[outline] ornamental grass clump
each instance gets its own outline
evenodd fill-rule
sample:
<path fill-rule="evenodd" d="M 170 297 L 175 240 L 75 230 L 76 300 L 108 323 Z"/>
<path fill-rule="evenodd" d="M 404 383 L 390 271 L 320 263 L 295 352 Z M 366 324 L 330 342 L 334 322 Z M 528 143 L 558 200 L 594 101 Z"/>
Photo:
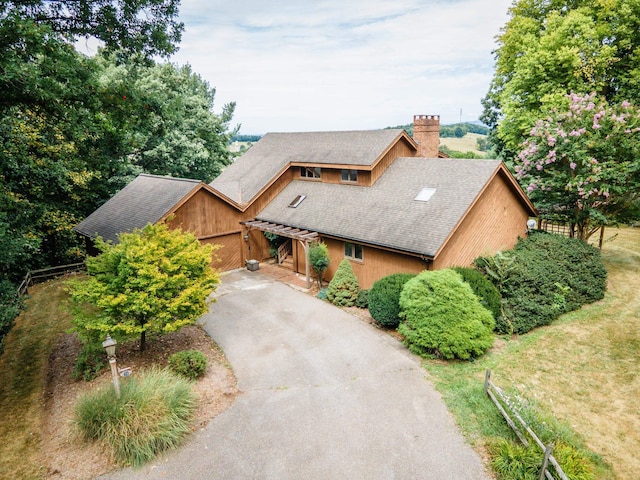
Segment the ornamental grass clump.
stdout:
<path fill-rule="evenodd" d="M 399 302 L 401 310 L 400 317 L 403 319 L 397 330 L 405 337 L 405 342 L 411 351 L 422 356 L 432 355 L 448 359 L 461 359 L 465 360 L 482 355 L 493 343 L 494 338 L 492 333 L 495 323 L 492 315 L 480 302 L 468 284 L 452 269 L 433 271 L 424 271 L 406 283 L 401 293 Z"/>
<path fill-rule="evenodd" d="M 159 453 L 179 445 L 190 431 L 190 422 L 196 407 L 196 396 L 189 381 L 167 370 L 155 368 L 142 373 L 137 377 L 129 377 L 121 386 L 121 397 L 117 399 L 111 383 L 96 391 L 83 396 L 75 407 L 75 422 L 84 439 L 102 441 L 110 447 L 116 460 L 125 465 L 139 466 L 155 458 Z"/>
<path fill-rule="evenodd" d="M 355 305 L 360 291 L 359 282 L 348 259 L 344 259 L 340 264 L 333 278 L 329 284 L 327 290 L 327 298 L 333 305 L 350 307 Z"/>

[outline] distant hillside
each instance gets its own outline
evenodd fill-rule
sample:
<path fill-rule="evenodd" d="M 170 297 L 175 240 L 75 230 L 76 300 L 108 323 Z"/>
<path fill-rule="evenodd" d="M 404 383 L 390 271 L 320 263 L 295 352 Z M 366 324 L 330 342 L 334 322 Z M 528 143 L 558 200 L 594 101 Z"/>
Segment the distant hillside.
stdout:
<path fill-rule="evenodd" d="M 489 128 L 484 125 L 474 122 L 467 122 L 463 123 L 459 123 L 447 125 L 440 125 L 440 138 L 462 138 L 468 133 L 483 135 L 488 135 L 490 130 Z M 387 127 L 387 129 L 404 129 L 411 136 L 413 136 L 413 124 L 406 124 L 408 125 L 403 125 L 391 127 Z"/>

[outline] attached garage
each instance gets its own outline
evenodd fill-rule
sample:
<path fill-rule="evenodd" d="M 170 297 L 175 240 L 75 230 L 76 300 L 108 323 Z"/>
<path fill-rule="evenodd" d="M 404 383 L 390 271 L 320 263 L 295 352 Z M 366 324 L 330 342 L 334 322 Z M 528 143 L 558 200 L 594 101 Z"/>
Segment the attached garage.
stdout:
<path fill-rule="evenodd" d="M 203 239 L 200 240 L 202 244 L 207 244 L 220 245 L 220 248 L 216 252 L 217 260 L 212 261 L 212 267 L 222 271 L 232 270 L 243 266 L 242 251 L 243 245 L 241 232 L 240 232 Z"/>

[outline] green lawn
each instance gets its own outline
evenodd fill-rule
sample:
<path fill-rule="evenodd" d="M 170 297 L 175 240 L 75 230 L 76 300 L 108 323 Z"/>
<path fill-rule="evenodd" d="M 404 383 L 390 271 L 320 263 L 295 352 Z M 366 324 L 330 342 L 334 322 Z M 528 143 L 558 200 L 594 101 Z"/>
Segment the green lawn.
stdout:
<path fill-rule="evenodd" d="M 471 442 L 481 450 L 488 437 L 499 434 L 505 428 L 495 408 L 482 392 L 485 370 L 491 368 L 494 382 L 503 388 L 516 389 L 527 398 L 534 400 L 542 411 L 551 413 L 580 436 L 589 448 L 611 466 L 617 479 L 636 479 L 640 470 L 640 417 L 637 403 L 640 395 L 640 229 L 623 228 L 606 230 L 603 256 L 608 272 L 608 292 L 603 300 L 563 316 L 551 325 L 507 341 L 499 339 L 490 353 L 472 363 L 425 361 L 425 367 Z M 605 464 L 596 478 L 614 478 Z"/>

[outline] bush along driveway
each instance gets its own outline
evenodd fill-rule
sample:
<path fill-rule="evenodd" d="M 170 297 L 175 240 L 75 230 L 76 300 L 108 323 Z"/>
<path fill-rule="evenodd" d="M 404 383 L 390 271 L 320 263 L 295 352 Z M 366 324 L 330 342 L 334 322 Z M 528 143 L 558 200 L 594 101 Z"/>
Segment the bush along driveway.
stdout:
<path fill-rule="evenodd" d="M 217 293 L 218 301 L 201 321 L 207 331 L 223 349 L 236 374 L 241 393 L 234 404 L 193 437 L 182 449 L 138 470 L 124 470 L 103 478 L 165 478 L 346 479 L 488 479 L 480 458 L 465 441 L 439 396 L 427 379 L 418 359 L 393 338 L 335 307 L 255 272 L 237 271 L 225 276 Z"/>

